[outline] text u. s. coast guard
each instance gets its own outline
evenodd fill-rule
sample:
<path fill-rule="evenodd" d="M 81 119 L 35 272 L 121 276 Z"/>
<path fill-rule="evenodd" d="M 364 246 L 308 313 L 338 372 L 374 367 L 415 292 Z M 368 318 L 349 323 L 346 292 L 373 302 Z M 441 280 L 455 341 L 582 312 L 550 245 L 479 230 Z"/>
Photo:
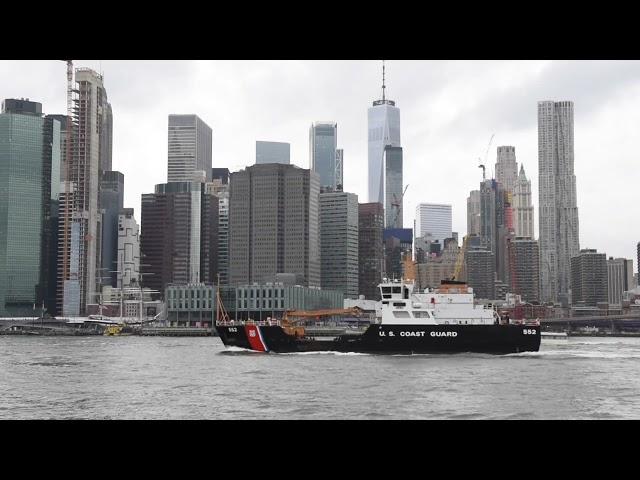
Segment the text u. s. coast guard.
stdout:
<path fill-rule="evenodd" d="M 430 332 L 430 337 L 457 337 L 457 332 L 453 331 L 434 331 Z M 424 337 L 427 332 L 423 331 L 400 331 L 398 336 Z M 386 331 L 379 331 L 379 336 L 384 336 L 393 337 L 397 335 L 392 331 L 384 332 Z"/>

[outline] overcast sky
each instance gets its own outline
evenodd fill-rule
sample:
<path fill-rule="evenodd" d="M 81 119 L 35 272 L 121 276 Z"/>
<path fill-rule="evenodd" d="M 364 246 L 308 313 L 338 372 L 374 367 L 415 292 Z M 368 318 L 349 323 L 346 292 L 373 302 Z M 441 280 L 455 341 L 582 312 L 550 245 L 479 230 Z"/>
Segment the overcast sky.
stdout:
<path fill-rule="evenodd" d="M 541 100 L 573 100 L 575 117 L 575 160 L 581 248 L 596 248 L 610 256 L 633 258 L 636 271 L 636 244 L 640 239 L 640 220 L 638 216 L 640 97 L 640 61 L 395 61 L 386 61 L 387 95 L 400 109 L 405 184 L 409 184 L 404 203 L 404 227 L 411 227 L 418 202 L 447 203 L 453 206 L 453 230 L 466 234 L 466 199 L 471 189 L 478 189 L 481 176 L 478 157 L 484 157 L 491 134 L 495 134 L 488 156 L 488 175 L 494 172 L 497 145 L 514 145 L 518 164 L 523 163 L 532 184 L 536 233 L 538 229 L 537 134 L 537 102 Z M 167 115 L 196 113 L 213 129 L 213 166 L 236 170 L 255 163 L 255 140 L 290 142 L 292 164 L 309 168 L 308 129 L 313 120 L 332 120 L 338 123 L 338 147 L 344 149 L 344 190 L 356 193 L 360 202 L 367 202 L 367 108 L 381 96 L 381 61 L 119 61 L 77 60 L 75 66 L 101 70 L 114 117 L 113 168 L 125 174 L 125 207 L 133 207 L 140 222 L 140 194 L 153 192 L 155 184 L 167 182 Z M 0 97 L 5 98 L 28 98 L 42 103 L 44 113 L 66 113 L 66 67 L 63 61 L 1 61 L 0 66 Z"/>

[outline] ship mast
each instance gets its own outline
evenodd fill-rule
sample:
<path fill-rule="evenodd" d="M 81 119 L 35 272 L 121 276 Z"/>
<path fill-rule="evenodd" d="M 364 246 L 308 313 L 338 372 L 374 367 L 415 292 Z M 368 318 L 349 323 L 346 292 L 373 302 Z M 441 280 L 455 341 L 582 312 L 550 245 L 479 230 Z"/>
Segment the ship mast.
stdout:
<path fill-rule="evenodd" d="M 225 322 L 229 321 L 229 317 L 226 311 L 221 298 L 220 289 L 220 277 L 219 272 L 217 276 L 216 297 L 216 325 L 219 324 L 220 319 L 222 316 L 222 321 Z"/>

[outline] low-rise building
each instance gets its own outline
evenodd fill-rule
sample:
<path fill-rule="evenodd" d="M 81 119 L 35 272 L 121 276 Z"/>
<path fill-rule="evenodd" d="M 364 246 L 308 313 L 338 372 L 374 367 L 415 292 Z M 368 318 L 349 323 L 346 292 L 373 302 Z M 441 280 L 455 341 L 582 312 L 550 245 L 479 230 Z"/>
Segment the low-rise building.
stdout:
<path fill-rule="evenodd" d="M 215 324 L 216 306 L 216 288 L 213 284 L 196 283 L 192 284 L 169 284 L 165 290 L 166 312 L 166 320 L 170 327 L 195 327 L 210 328 Z"/>
<path fill-rule="evenodd" d="M 341 291 L 325 290 L 315 287 L 306 287 L 299 285 L 288 285 L 278 282 L 239 286 L 235 287 L 235 305 L 225 305 L 230 318 L 237 320 L 245 319 L 265 320 L 269 317 L 274 318 L 281 318 L 286 310 L 310 310 L 343 308 L 343 295 Z"/>

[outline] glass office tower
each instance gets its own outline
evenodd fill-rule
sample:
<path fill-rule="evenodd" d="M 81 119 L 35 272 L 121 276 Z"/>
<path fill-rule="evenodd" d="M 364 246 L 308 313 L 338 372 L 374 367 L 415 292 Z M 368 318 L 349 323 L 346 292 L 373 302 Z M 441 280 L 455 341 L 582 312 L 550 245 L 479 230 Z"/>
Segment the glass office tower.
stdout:
<path fill-rule="evenodd" d="M 43 118 L 41 103 L 9 99 L 4 102 L 0 120 L 0 316 L 38 316 L 48 288 L 50 264 L 52 200 L 57 200 L 59 184 L 60 138 L 60 123 L 56 120 Z M 34 303 L 38 309 L 34 313 Z"/>

